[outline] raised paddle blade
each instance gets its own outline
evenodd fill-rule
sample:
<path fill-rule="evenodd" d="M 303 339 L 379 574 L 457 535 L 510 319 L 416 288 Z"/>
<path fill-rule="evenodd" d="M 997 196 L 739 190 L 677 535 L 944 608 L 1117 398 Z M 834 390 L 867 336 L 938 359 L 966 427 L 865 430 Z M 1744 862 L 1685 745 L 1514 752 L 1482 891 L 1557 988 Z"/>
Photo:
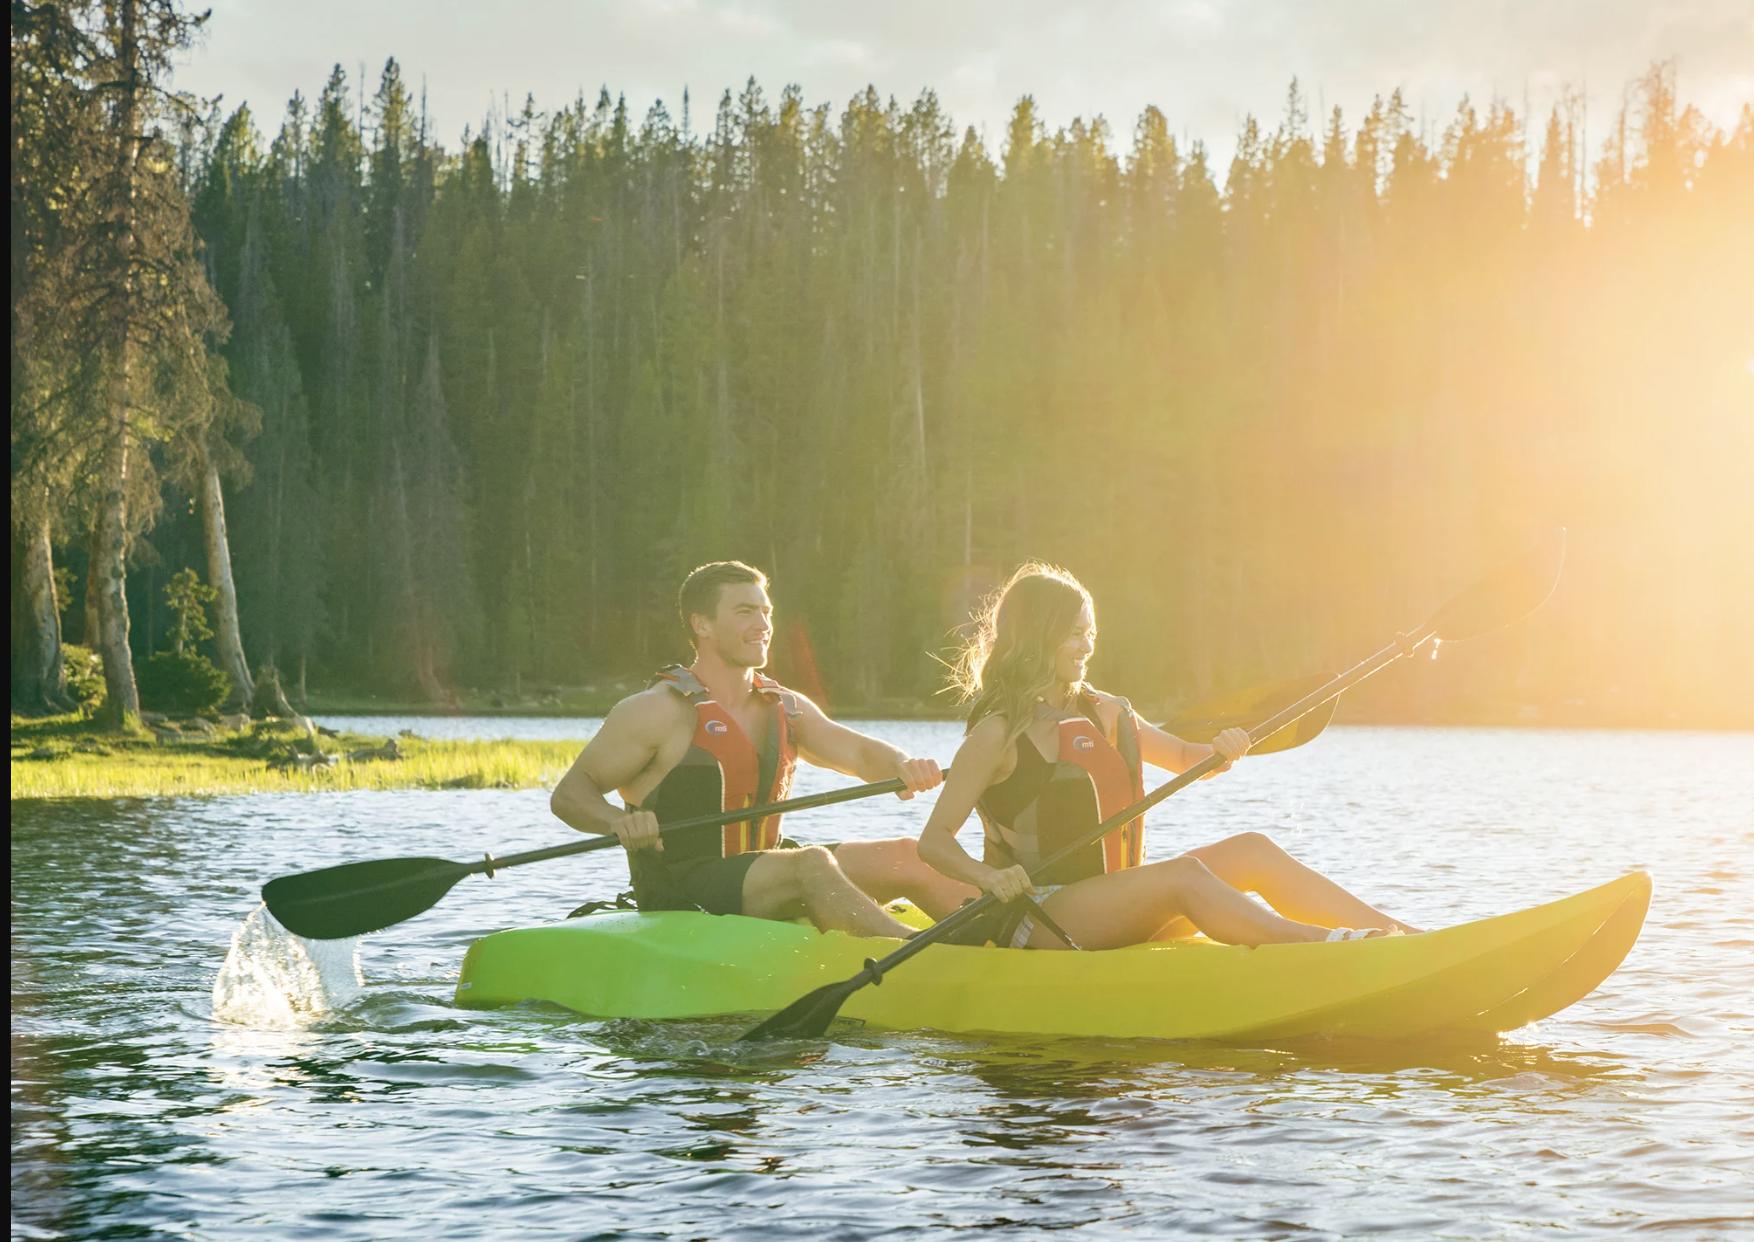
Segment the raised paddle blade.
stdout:
<path fill-rule="evenodd" d="M 1174 715 L 1159 726 L 1167 732 L 1191 742 L 1209 744 L 1223 729 L 1232 727 L 1249 728 L 1284 705 L 1296 701 L 1327 683 L 1329 676 L 1321 674 L 1255 686 L 1177 708 Z M 1250 748 L 1251 757 L 1298 747 L 1320 734 L 1331 720 L 1337 699 L 1305 715 Z"/>
<path fill-rule="evenodd" d="M 1525 617 L 1543 605 L 1556 587 L 1564 562 L 1566 531 L 1563 526 L 1532 542 L 1520 556 L 1451 599 L 1427 624 L 1443 642 L 1464 640 L 1506 626 Z"/>
<path fill-rule="evenodd" d="M 1268 737 L 1250 747 L 1249 756 L 1257 756 L 1295 748 L 1309 742 L 1324 731 L 1333 718 L 1340 699 L 1336 696 L 1278 730 Z"/>
<path fill-rule="evenodd" d="M 459 863 L 436 857 L 408 857 L 350 863 L 273 879 L 263 886 L 262 897 L 271 915 L 288 930 L 306 939 L 341 939 L 380 930 L 425 912 L 438 902 L 471 869 Z"/>
<path fill-rule="evenodd" d="M 849 979 L 819 987 L 739 1036 L 737 1042 L 759 1042 L 777 1039 L 814 1039 L 824 1035 L 844 1002 L 868 981 L 865 971 Z"/>
<path fill-rule="evenodd" d="M 1234 725 L 1248 727 L 1258 722 L 1263 711 L 1270 712 L 1315 690 L 1329 679 L 1323 675 L 1313 675 L 1254 685 L 1191 701 L 1174 703 L 1163 728 L 1192 741 L 1191 734 L 1180 732 L 1182 728 L 1195 729 L 1210 728 L 1212 732 Z"/>

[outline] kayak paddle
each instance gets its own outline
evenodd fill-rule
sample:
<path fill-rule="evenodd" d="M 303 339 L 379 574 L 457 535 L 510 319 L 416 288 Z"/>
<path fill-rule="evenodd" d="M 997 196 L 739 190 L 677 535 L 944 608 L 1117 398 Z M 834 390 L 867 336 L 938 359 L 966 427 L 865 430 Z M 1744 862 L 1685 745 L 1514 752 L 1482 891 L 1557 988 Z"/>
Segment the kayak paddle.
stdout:
<path fill-rule="evenodd" d="M 1250 731 L 1251 748 L 1397 660 L 1414 655 L 1430 641 L 1458 641 L 1511 624 L 1538 608 L 1552 593 L 1563 561 L 1564 529 L 1522 557 L 1454 597 L 1418 629 L 1402 635 L 1350 669 L 1323 684 Z M 918 933 L 880 960 L 866 959 L 861 970 L 847 979 L 819 987 L 741 1035 L 740 1041 L 821 1037 L 848 998 L 868 984 L 880 984 L 884 975 L 991 909 L 997 900 L 986 893 L 929 928 Z M 1110 832 L 1223 765 L 1223 759 L 1215 753 L 1159 787 L 1138 802 L 1109 817 L 1083 837 L 1043 859 L 1032 874 L 1049 872 L 1055 864 L 1098 842 Z"/>
<path fill-rule="evenodd" d="M 458 881 L 471 874 L 493 875 L 500 869 L 618 847 L 620 842 L 612 836 L 594 837 L 496 859 L 489 853 L 481 862 L 466 864 L 435 857 L 407 857 L 350 863 L 270 880 L 261 893 L 272 915 L 287 929 L 307 939 L 338 939 L 378 931 L 421 914 L 439 902 Z M 898 791 L 903 783 L 893 779 L 792 799 L 767 806 L 718 813 L 665 826 L 664 834 L 706 829 L 775 814 L 801 811 Z M 1233 708 L 1236 694 L 1190 707 L 1168 727 L 1180 737 Z M 1300 726 L 1298 737 L 1267 749 L 1281 749 L 1313 738 L 1327 721 L 1321 718 L 1314 727 Z M 1300 681 L 1239 692 L 1251 701 L 1261 701 L 1271 692 Z"/>
<path fill-rule="evenodd" d="M 272 879 L 261 888 L 262 897 L 273 917 L 290 932 L 308 939 L 340 939 L 379 931 L 432 909 L 462 878 L 479 873 L 491 877 L 500 870 L 561 857 L 621 847 L 614 835 L 594 835 L 584 839 L 496 858 L 488 853 L 482 861 L 466 864 L 435 857 L 406 857 L 349 863 Z M 901 791 L 905 787 L 899 777 L 881 781 L 688 819 L 661 828 L 664 837 Z"/>

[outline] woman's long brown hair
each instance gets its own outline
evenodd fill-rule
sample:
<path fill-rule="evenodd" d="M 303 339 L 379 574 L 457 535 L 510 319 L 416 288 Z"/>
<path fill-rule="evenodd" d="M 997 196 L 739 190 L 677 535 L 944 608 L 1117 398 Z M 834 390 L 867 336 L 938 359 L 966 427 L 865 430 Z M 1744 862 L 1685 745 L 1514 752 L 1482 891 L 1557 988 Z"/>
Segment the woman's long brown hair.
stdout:
<path fill-rule="evenodd" d="M 1057 650 L 1074 628 L 1082 607 L 1092 603 L 1088 590 L 1068 571 L 1045 563 L 1031 561 L 1019 567 L 1006 584 L 984 602 L 950 664 L 950 685 L 962 701 L 971 703 L 966 727 L 971 730 L 984 717 L 997 715 L 1006 721 L 1008 740 L 1015 740 L 1035 719 L 1035 702 L 1078 690 L 1059 681 L 1055 671 Z"/>

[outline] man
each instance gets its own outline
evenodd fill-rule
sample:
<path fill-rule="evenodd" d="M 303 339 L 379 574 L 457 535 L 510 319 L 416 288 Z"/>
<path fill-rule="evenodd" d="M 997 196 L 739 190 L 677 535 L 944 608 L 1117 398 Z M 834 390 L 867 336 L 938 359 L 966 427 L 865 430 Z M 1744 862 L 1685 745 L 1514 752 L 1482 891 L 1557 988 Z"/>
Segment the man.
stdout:
<path fill-rule="evenodd" d="M 626 848 L 636 899 L 642 910 L 683 909 L 781 919 L 804 915 L 820 928 L 874 936 L 907 936 L 912 930 L 890 917 L 878 903 L 905 895 L 936 918 L 945 915 L 977 892 L 925 866 L 909 838 L 821 847 L 784 848 L 777 816 L 661 840 L 659 824 L 782 800 L 789 789 L 796 757 L 868 781 L 901 778 L 903 800 L 935 787 L 944 779 L 935 760 L 910 757 L 892 746 L 832 721 L 810 700 L 757 673 L 767 663 L 773 614 L 765 574 L 739 561 L 704 564 L 688 575 L 679 593 L 678 611 L 695 649 L 693 663 L 664 669 L 650 687 L 619 702 L 555 789 L 550 804 L 555 815 L 579 831 L 615 835 Z M 604 795 L 618 789 L 625 805 L 617 808 Z"/>

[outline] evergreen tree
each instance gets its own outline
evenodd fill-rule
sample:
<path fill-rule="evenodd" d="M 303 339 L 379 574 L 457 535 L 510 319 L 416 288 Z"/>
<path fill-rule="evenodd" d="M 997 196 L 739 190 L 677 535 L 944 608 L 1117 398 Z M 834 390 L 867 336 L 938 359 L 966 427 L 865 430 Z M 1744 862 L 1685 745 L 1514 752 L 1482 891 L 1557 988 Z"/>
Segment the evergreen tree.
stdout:
<path fill-rule="evenodd" d="M 19 314 L 21 334 L 29 336 L 26 371 L 49 376 L 31 412 L 47 450 L 89 480 L 94 499 L 91 574 L 96 633 L 92 640 L 105 665 L 107 723 L 123 725 L 138 714 L 125 583 L 128 546 L 155 516 L 160 494 L 148 450 L 210 422 L 217 405 L 208 348 L 225 337 L 227 319 L 200 266 L 174 154 L 163 133 L 167 111 L 186 106 L 167 93 L 170 58 L 190 42 L 201 19 L 191 19 L 171 0 L 120 0 L 74 19 L 88 31 L 75 67 L 84 97 L 68 181 L 69 200 L 59 216 L 59 244 L 46 255 Z"/>
<path fill-rule="evenodd" d="M 67 144 L 14 136 L 14 665 L 53 687 L 54 558 L 86 578 L 92 632 L 114 627 L 115 523 L 101 523 L 115 470 L 88 431 L 130 417 L 123 529 L 154 576 L 194 565 L 225 594 L 209 532 L 175 506 L 148 550 L 138 538 L 170 487 L 234 523 L 237 630 L 251 660 L 445 700 L 462 685 L 599 684 L 677 657 L 673 584 L 694 563 L 734 555 L 767 565 L 783 612 L 775 669 L 840 702 L 914 701 L 932 682 L 928 660 L 975 594 L 1027 555 L 1067 560 L 1105 602 L 1102 679 L 1149 701 L 1330 664 L 1527 525 L 1570 519 L 1613 548 L 1583 563 L 1564 657 L 1424 680 L 1476 701 L 1594 696 L 1591 673 L 1634 637 L 1665 653 L 1622 677 L 1627 702 L 1686 701 L 1732 711 L 1707 669 L 1740 656 L 1733 634 L 1682 641 L 1721 597 L 1754 597 L 1749 575 L 1685 532 L 1712 526 L 1744 436 L 1722 367 L 1743 349 L 1754 118 L 1719 134 L 1684 104 L 1672 66 L 1641 78 L 1606 143 L 1585 152 L 1575 96 L 1548 116 L 1531 178 L 1525 116 L 1496 100 L 1420 125 L 1399 91 L 1377 98 L 1352 130 L 1337 109 L 1318 119 L 1295 82 L 1276 121 L 1246 120 L 1228 169 L 1147 108 L 1120 156 L 1101 116 L 1050 125 L 1026 95 L 990 151 L 928 92 L 905 104 L 866 88 L 836 107 L 751 81 L 724 94 L 705 134 L 657 103 L 640 119 L 608 88 L 547 114 L 528 101 L 443 150 L 391 60 L 366 106 L 338 69 L 312 106 L 296 95 L 266 150 L 246 114 L 133 124 L 183 135 L 174 153 L 153 136 L 133 174 L 149 206 L 191 192 L 202 249 L 175 240 L 174 210 L 142 214 L 136 254 L 209 279 L 235 324 L 215 367 L 223 315 L 183 313 L 185 351 L 136 342 L 127 404 L 110 402 L 117 352 L 74 347 L 106 291 L 62 243 L 98 218 L 82 188 L 120 184 L 104 17 L 92 6 L 81 45 L 28 4 L 14 34 L 15 134 L 72 133 Z M 1663 603 L 1622 615 L 1608 604 L 1654 572 L 1675 575 Z"/>
<path fill-rule="evenodd" d="M 32 313 L 46 314 L 47 302 L 34 294 L 68 243 L 64 205 L 85 174 L 83 163 L 89 159 L 89 94 L 83 89 L 82 68 L 93 52 L 87 35 L 64 6 L 26 3 L 13 6 L 11 33 L 11 277 L 10 281 L 11 539 L 11 700 L 14 710 L 34 713 L 63 711 L 72 708 L 62 654 L 60 615 L 66 604 L 57 583 L 53 533 L 75 503 L 75 477 L 58 451 L 57 418 L 65 406 L 53 396 L 64 377 L 32 356 L 41 348 L 32 338 Z"/>

